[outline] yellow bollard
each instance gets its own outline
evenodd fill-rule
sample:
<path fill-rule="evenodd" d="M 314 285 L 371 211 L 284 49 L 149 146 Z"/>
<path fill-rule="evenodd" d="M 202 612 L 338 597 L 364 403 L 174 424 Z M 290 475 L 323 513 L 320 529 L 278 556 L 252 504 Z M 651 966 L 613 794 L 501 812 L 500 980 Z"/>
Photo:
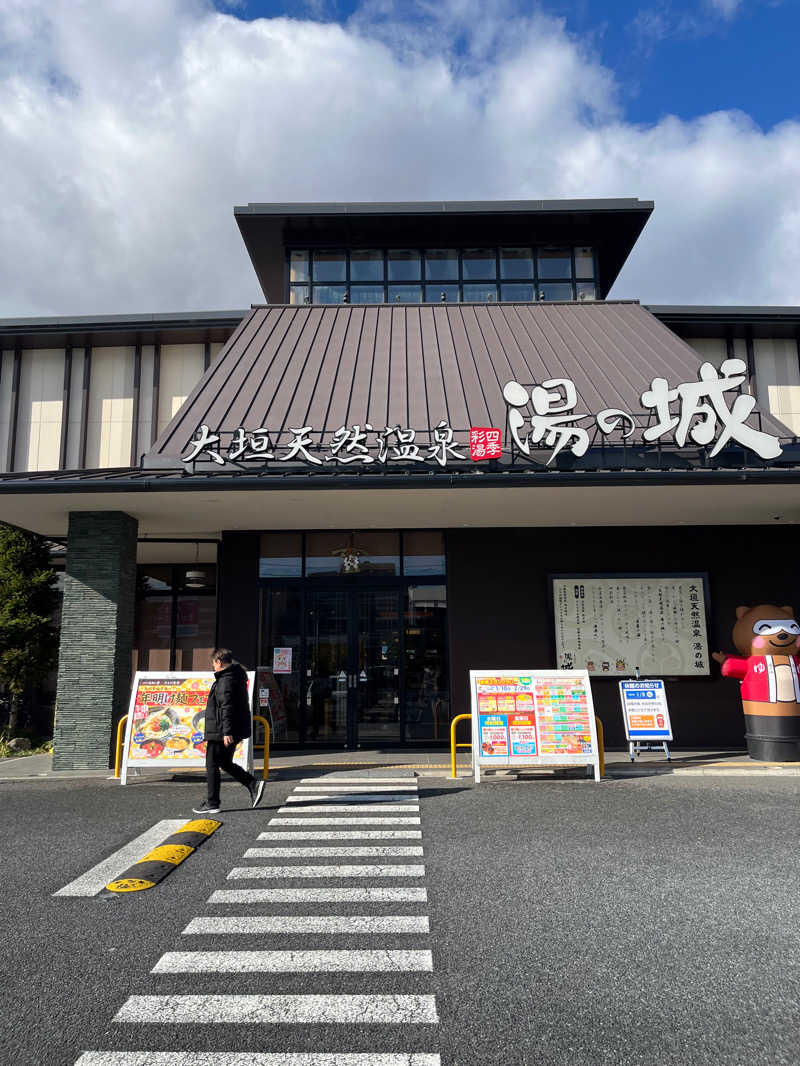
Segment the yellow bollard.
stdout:
<path fill-rule="evenodd" d="M 263 723 L 265 733 L 264 746 L 263 778 L 266 782 L 268 776 L 269 756 L 270 729 L 268 721 L 264 717 L 257 715 L 253 715 L 253 721 L 259 721 Z M 253 749 L 255 751 L 256 746 L 254 742 Z"/>
<path fill-rule="evenodd" d="M 465 744 L 457 744 L 455 738 L 457 723 L 463 720 L 471 720 L 472 714 L 461 714 L 452 719 L 451 726 L 451 762 L 452 778 L 457 778 L 457 772 L 456 759 L 458 747 L 467 748 L 471 748 L 471 743 Z"/>
<path fill-rule="evenodd" d="M 604 775 L 605 760 L 604 755 L 604 734 L 602 722 L 597 716 L 595 716 L 596 730 L 597 731 L 600 775 L 601 779 Z"/>
<path fill-rule="evenodd" d="M 129 716 L 126 714 L 119 721 L 117 729 L 115 760 L 115 766 L 114 779 L 120 778 L 122 757 L 122 734 L 123 728 Z"/>

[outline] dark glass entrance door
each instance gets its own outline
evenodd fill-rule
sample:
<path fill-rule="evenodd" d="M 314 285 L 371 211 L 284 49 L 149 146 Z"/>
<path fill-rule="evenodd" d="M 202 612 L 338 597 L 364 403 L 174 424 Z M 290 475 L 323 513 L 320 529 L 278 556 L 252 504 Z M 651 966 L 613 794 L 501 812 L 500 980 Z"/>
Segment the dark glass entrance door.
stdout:
<path fill-rule="evenodd" d="M 366 741 L 373 743 L 397 743 L 401 737 L 400 712 L 400 638 L 401 612 L 400 591 L 396 589 L 347 588 L 343 589 L 310 589 L 307 594 L 306 647 L 306 735 L 309 741 L 323 741 L 353 748 Z"/>

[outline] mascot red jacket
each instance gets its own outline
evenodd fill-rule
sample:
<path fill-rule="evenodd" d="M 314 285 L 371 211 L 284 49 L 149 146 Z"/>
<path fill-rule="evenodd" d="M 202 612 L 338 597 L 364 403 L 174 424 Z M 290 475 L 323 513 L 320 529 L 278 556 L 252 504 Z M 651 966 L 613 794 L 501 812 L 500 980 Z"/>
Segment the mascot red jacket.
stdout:
<path fill-rule="evenodd" d="M 756 607 L 739 607 L 736 612 L 737 620 L 733 633 L 734 644 L 743 657 L 729 656 L 717 653 L 713 657 L 721 662 L 723 676 L 738 678 L 741 682 L 741 697 L 745 714 L 768 715 L 795 714 L 796 705 L 800 703 L 800 627 L 790 606 L 760 605 Z"/>

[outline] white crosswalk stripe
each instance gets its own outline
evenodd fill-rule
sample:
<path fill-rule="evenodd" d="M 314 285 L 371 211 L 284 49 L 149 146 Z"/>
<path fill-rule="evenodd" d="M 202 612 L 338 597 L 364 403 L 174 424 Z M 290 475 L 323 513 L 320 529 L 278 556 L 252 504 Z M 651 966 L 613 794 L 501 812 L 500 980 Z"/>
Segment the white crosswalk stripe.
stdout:
<path fill-rule="evenodd" d="M 318 950 L 300 950 L 258 951 L 254 950 L 169 952 L 163 955 L 152 969 L 151 973 L 180 973 L 343 972 L 432 971 L 431 951 L 425 950 Z"/>
<path fill-rule="evenodd" d="M 434 996 L 426 995 L 138 995 L 130 996 L 114 1017 L 114 1022 L 156 1024 L 322 1024 L 432 1024 L 438 1021 Z"/>
<path fill-rule="evenodd" d="M 441 1066 L 440 1056 L 436 1054 L 420 1053 L 404 1054 L 384 1053 L 316 1053 L 190 1052 L 155 1052 L 124 1051 L 120 1052 L 85 1052 L 74 1066 Z"/>
<path fill-rule="evenodd" d="M 294 847 L 250 848 L 244 854 L 243 858 L 285 858 L 316 857 L 389 857 L 420 856 L 424 853 L 421 846 L 391 846 L 346 846 Z"/>
<path fill-rule="evenodd" d="M 366 902 L 375 903 L 398 902 L 427 902 L 427 892 L 425 887 L 371 887 L 260 889 L 220 889 L 213 892 L 208 902 L 212 904 L 223 903 L 273 903 Z"/>
<path fill-rule="evenodd" d="M 216 939 L 217 950 L 194 940 L 200 950 L 166 951 L 151 970 L 158 994 L 131 994 L 114 1016 L 115 1026 L 135 1026 L 138 1033 L 170 1032 L 169 1040 L 181 1045 L 180 1033 L 195 1034 L 197 1026 L 228 1025 L 273 1029 L 278 1040 L 283 1026 L 339 1026 L 343 1035 L 327 1048 L 314 1045 L 333 1038 L 310 1028 L 315 1050 L 290 1052 L 234 1050 L 100 1050 L 83 1052 L 74 1066 L 442 1066 L 436 1051 L 380 1050 L 386 1025 L 403 1034 L 413 1026 L 435 1045 L 438 1011 L 428 986 L 433 970 L 432 952 L 412 938 L 407 949 L 384 938 L 402 935 L 428 938 L 431 929 L 427 915 L 413 913 L 369 914 L 370 905 L 427 903 L 425 885 L 373 883 L 385 879 L 420 879 L 425 877 L 418 786 L 414 778 L 328 776 L 301 780 L 257 837 L 260 846 L 247 848 L 242 858 L 260 862 L 232 867 L 226 880 L 315 880 L 316 886 L 218 888 L 210 894 L 208 906 L 240 907 L 241 913 L 197 915 L 182 931 L 182 937 L 237 937 L 233 942 Z M 375 1032 L 375 1051 L 347 1050 L 347 1039 L 367 1025 Z M 311 940 L 294 949 L 290 937 L 355 935 L 349 949 L 329 940 L 330 948 Z M 330 906 L 324 914 L 304 914 L 302 905 L 362 904 L 367 913 L 343 914 Z M 164 985 L 180 975 L 203 975 L 202 989 L 183 995 L 189 976 L 183 976 L 180 995 Z M 348 993 L 326 994 L 332 973 L 350 975 Z M 230 974 L 252 975 L 244 991 L 231 991 Z M 302 994 L 289 994 L 293 985 L 277 984 L 303 974 Z M 272 906 L 291 905 L 292 914 L 262 912 Z M 259 974 L 267 978 L 265 994 L 258 993 Z M 349 879 L 366 880 L 366 885 L 347 885 Z M 215 974 L 220 977 L 219 991 L 213 991 Z"/>
<path fill-rule="evenodd" d="M 294 813 L 301 809 L 304 813 L 317 812 L 331 813 L 346 810 L 360 812 L 374 812 L 377 808 L 370 804 L 350 803 L 349 801 L 331 804 L 321 803 L 307 803 L 303 802 L 302 807 L 292 807 L 288 805 L 278 808 L 278 814 Z M 400 804 L 385 803 L 380 807 L 380 811 L 405 812 L 419 812 L 419 803 L 409 803 Z"/>
<path fill-rule="evenodd" d="M 303 865 L 235 867 L 227 875 L 228 879 L 253 879 L 286 878 L 306 879 L 317 878 L 407 877 L 423 877 L 425 873 L 424 865 L 388 864 L 354 864 L 352 865 Z"/>
<path fill-rule="evenodd" d="M 326 791 L 365 793 L 392 793 L 407 792 L 418 793 L 417 785 L 387 784 L 372 785 L 368 784 L 359 785 L 325 782 L 314 785 L 298 785 L 294 791 L 299 794 Z"/>
<path fill-rule="evenodd" d="M 296 815 L 292 817 L 286 818 L 277 817 L 270 820 L 269 825 L 352 825 L 356 824 L 365 825 L 421 825 L 420 817 L 405 817 L 393 816 L 369 817 L 357 814 L 337 817 L 304 817 Z"/>
<path fill-rule="evenodd" d="M 374 804 L 386 805 L 395 802 L 400 802 L 404 805 L 418 805 L 418 795 L 405 795 L 401 793 L 388 793 L 377 795 L 354 792 L 344 793 L 327 792 L 323 793 L 308 793 L 287 797 L 287 804 L 309 804 L 330 800 L 342 805 L 351 803 Z"/>
<path fill-rule="evenodd" d="M 342 830 L 304 831 L 293 832 L 284 830 L 278 831 L 268 831 L 260 833 L 257 838 L 261 841 L 282 839 L 303 840 L 322 839 L 329 840 L 386 840 L 409 839 L 421 839 L 422 835 L 421 830 L 406 829 L 404 830 Z"/>
<path fill-rule="evenodd" d="M 243 916 L 195 917 L 183 931 L 183 935 L 239 934 L 248 935 L 277 934 L 283 935 L 328 934 L 427 934 L 429 930 L 429 920 L 427 916 L 407 915 L 382 916 L 364 915 L 328 915 L 324 916 L 306 915 L 277 915 L 273 916 Z"/>

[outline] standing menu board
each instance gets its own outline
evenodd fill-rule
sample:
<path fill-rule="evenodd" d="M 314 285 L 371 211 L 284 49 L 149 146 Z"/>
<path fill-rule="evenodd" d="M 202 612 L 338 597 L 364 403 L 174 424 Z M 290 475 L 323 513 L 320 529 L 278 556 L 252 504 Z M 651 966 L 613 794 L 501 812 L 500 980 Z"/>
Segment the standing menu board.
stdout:
<path fill-rule="evenodd" d="M 138 671 L 134 679 L 124 742 L 121 784 L 126 784 L 128 769 L 156 765 L 169 766 L 175 770 L 205 766 L 204 714 L 209 692 L 214 682 L 214 672 L 160 672 Z M 252 745 L 249 739 L 237 745 L 234 760 L 247 769 L 252 769 Z M 248 690 L 252 700 L 254 673 L 248 671 Z"/>
<path fill-rule="evenodd" d="M 551 577 L 557 664 L 564 669 L 584 669 L 593 675 L 630 677 L 637 669 L 652 676 L 709 676 L 710 660 L 707 636 L 705 574 L 680 574 L 560 575 Z"/>
<path fill-rule="evenodd" d="M 500 671 L 470 671 L 472 710 L 472 755 L 475 781 L 479 783 L 481 768 L 585 765 L 594 767 L 595 780 L 600 777 L 598 740 L 589 677 L 585 670 L 504 670 Z"/>

